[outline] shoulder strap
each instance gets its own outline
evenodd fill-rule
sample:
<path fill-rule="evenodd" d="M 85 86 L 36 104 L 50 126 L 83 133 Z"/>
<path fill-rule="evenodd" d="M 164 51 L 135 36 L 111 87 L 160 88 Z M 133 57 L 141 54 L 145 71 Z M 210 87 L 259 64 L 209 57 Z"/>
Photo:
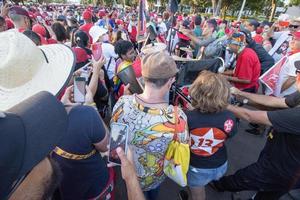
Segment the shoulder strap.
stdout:
<path fill-rule="evenodd" d="M 112 60 L 112 57 L 110 57 L 108 64 L 106 68 L 107 72 L 108 70 Z"/>
<path fill-rule="evenodd" d="M 174 133 L 173 137 L 173 140 L 178 140 L 178 135 L 177 137 L 178 131 L 177 127 L 178 125 L 178 108 L 176 105 L 174 108 L 175 125 Z"/>

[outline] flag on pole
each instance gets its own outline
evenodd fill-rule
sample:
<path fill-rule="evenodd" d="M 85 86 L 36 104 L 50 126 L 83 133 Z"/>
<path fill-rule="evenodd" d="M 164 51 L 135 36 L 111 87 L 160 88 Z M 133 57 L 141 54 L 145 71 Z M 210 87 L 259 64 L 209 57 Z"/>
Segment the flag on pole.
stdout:
<path fill-rule="evenodd" d="M 146 0 L 139 0 L 139 4 L 138 21 L 138 25 L 137 29 L 138 33 L 138 37 L 143 37 L 145 35 L 146 31 L 146 18 L 145 14 L 146 10 Z"/>
<path fill-rule="evenodd" d="M 274 95 L 275 90 L 278 83 L 279 77 L 279 75 L 283 66 L 287 63 L 289 57 L 285 56 L 281 59 L 275 64 L 266 72 L 258 79 L 265 85 L 266 85 L 267 89 L 266 91 L 266 95 Z"/>

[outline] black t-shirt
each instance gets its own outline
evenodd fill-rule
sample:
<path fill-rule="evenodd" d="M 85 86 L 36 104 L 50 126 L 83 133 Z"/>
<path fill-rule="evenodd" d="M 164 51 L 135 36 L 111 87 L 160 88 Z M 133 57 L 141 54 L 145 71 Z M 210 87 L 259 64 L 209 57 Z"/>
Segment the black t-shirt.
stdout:
<path fill-rule="evenodd" d="M 288 107 L 292 108 L 297 106 L 300 105 L 300 92 L 298 91 L 295 92 L 285 97 L 285 102 L 288 106 Z"/>
<path fill-rule="evenodd" d="M 300 176 L 300 107 L 295 107 L 297 108 L 293 108 L 275 111 L 271 111 L 267 112 L 268 117 L 273 127 L 272 131 L 269 134 L 267 142 L 262 152 L 258 161 L 265 169 L 265 173 L 272 175 L 266 177 L 267 181 L 284 185 L 288 188 L 291 187 Z M 277 189 L 283 189 L 282 187 Z"/>
<path fill-rule="evenodd" d="M 98 196 L 106 186 L 109 176 L 105 161 L 97 151 L 96 153 L 87 159 L 79 160 L 72 160 L 60 157 L 54 153 L 53 154 L 54 159 L 59 163 L 63 173 L 63 179 L 61 183 L 61 190 L 63 199 L 86 199 Z M 95 148 L 93 144 L 100 142 L 105 136 L 105 130 L 98 114 L 92 107 L 84 106 L 78 106 L 71 109 L 69 113 L 69 125 L 67 133 L 63 137 L 58 147 L 69 153 L 83 155 L 90 153 Z"/>
<path fill-rule="evenodd" d="M 233 113 L 229 111 L 224 111 L 217 113 L 202 113 L 196 110 L 191 111 L 186 112 L 188 120 L 189 131 L 191 140 L 191 154 L 190 165 L 197 168 L 202 168 L 207 169 L 212 168 L 216 168 L 224 164 L 227 160 L 227 155 L 226 148 L 224 144 L 225 140 L 229 137 L 233 136 L 237 130 L 236 119 Z"/>

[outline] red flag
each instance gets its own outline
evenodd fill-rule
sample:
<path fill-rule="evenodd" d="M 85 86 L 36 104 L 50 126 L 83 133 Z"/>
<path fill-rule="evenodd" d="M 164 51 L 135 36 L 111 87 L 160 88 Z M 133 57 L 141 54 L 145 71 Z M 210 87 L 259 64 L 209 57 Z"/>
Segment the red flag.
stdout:
<path fill-rule="evenodd" d="M 272 67 L 259 78 L 262 83 L 266 85 L 266 86 L 269 90 L 270 91 L 265 93 L 268 95 L 273 95 L 275 91 L 279 79 L 279 75 L 283 66 L 287 61 L 288 56 L 285 56 L 282 58 Z"/>

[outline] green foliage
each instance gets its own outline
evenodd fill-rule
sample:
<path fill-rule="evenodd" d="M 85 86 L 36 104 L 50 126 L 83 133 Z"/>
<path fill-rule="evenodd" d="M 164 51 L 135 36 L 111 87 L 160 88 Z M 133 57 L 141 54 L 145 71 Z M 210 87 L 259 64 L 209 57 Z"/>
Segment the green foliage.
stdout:
<path fill-rule="evenodd" d="M 290 5 L 299 6 L 300 6 L 300 0 L 290 0 Z"/>

